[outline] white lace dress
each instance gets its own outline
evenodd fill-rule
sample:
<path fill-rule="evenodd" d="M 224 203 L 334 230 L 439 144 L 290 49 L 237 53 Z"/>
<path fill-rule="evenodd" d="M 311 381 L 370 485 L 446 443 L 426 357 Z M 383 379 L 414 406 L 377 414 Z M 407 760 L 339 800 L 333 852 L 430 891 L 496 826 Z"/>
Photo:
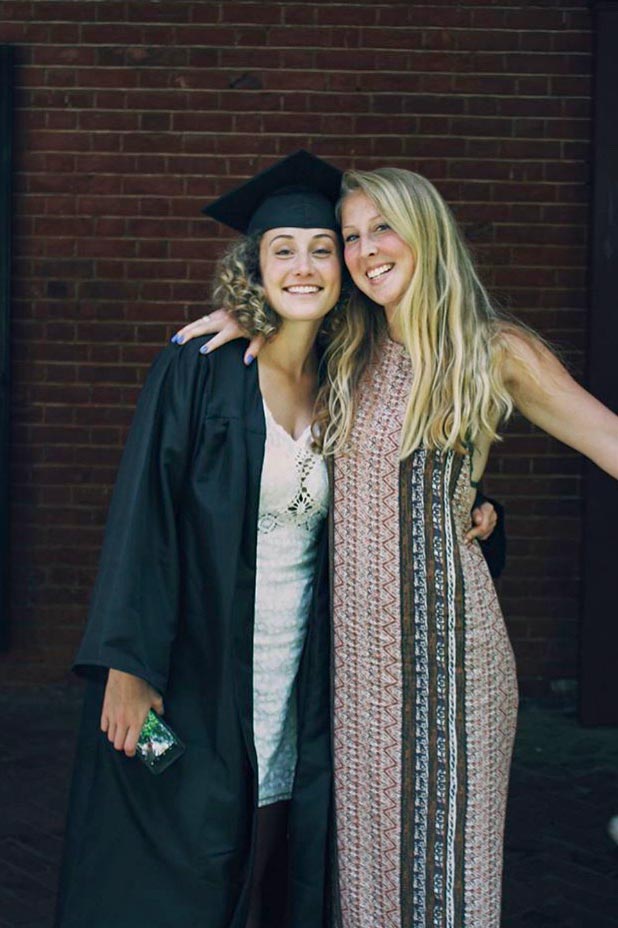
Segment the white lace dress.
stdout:
<path fill-rule="evenodd" d="M 264 403 L 266 426 L 266 444 L 261 480 L 258 529 L 254 646 L 254 734 L 258 763 L 259 785 L 259 806 L 291 798 L 296 762 L 296 716 L 295 683 L 306 632 L 310 605 L 319 531 L 327 512 L 328 502 L 328 479 L 326 466 L 321 456 L 311 449 L 311 437 L 309 428 L 296 440 L 276 422 Z"/>

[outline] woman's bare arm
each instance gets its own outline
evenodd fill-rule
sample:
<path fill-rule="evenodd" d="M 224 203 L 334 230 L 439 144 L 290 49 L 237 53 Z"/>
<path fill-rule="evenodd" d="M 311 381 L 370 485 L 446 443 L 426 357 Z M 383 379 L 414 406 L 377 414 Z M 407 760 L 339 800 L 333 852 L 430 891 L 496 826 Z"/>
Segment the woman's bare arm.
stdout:
<path fill-rule="evenodd" d="M 522 335 L 510 333 L 504 335 L 505 350 L 503 363 L 505 382 L 516 406 L 526 418 L 554 437 L 585 455 L 606 472 L 618 480 L 618 417 L 577 383 L 551 351 L 542 344 Z"/>

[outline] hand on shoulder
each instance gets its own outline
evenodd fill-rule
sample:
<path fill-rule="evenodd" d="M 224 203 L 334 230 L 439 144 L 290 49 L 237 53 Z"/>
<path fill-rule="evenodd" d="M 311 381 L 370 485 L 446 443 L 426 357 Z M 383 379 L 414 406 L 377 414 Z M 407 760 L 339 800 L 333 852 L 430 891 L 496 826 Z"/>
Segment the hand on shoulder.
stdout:
<path fill-rule="evenodd" d="M 171 341 L 177 344 L 184 344 L 197 337 L 205 335 L 213 335 L 209 342 L 200 349 L 201 353 L 208 354 L 230 341 L 240 338 L 245 338 L 249 337 L 237 322 L 224 309 L 217 309 L 185 326 L 175 333 Z M 247 366 L 257 357 L 265 342 L 264 336 L 258 335 L 251 339 L 244 356 L 244 362 Z"/>

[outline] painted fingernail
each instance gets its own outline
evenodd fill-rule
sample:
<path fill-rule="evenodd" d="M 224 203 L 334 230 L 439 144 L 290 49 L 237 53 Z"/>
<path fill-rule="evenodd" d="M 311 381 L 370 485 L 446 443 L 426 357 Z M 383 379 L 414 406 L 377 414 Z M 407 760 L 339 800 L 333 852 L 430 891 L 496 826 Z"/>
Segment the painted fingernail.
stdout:
<path fill-rule="evenodd" d="M 210 349 L 208 344 L 203 344 L 199 350 L 200 353 L 204 355 L 208 354 Z"/>
<path fill-rule="evenodd" d="M 177 343 L 178 339 L 178 337 L 177 335 L 173 335 L 170 340 L 171 343 Z"/>
<path fill-rule="evenodd" d="M 175 338 L 175 342 L 178 344 L 183 344 L 184 340 L 183 336 L 179 335 L 176 335 Z"/>
<path fill-rule="evenodd" d="M 254 356 L 249 353 L 245 355 L 244 362 L 247 367 L 248 366 L 255 360 Z"/>

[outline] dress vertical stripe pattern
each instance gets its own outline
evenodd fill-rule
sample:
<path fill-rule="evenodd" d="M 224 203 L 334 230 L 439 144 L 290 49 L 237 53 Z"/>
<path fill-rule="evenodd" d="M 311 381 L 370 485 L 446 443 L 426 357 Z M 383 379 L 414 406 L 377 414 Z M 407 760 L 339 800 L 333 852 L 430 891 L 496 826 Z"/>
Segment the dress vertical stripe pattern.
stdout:
<path fill-rule="evenodd" d="M 466 756 L 458 736 L 465 712 L 464 615 L 463 578 L 455 540 L 455 527 L 450 502 L 462 465 L 462 458 L 419 450 L 401 465 L 401 573 L 403 697 L 404 710 L 402 740 L 410 748 L 404 754 L 402 774 L 402 874 L 413 860 L 409 876 L 402 883 L 401 907 L 403 923 L 418 928 L 453 928 L 461 924 L 464 879 L 462 855 L 466 789 Z"/>

